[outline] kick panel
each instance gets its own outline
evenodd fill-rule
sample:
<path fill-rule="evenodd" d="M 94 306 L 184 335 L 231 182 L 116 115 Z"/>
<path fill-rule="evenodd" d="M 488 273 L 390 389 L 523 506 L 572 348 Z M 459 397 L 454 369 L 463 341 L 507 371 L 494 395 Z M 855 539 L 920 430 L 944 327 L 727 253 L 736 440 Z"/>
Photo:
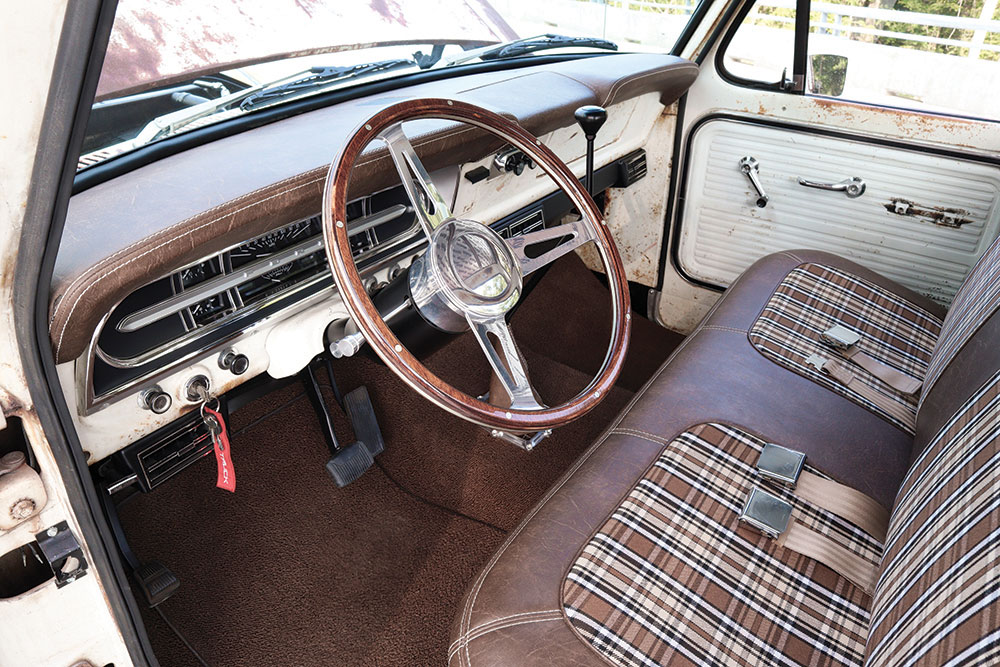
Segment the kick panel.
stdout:
<path fill-rule="evenodd" d="M 996 235 L 1000 224 L 1000 169 L 996 165 L 854 139 L 730 118 L 713 118 L 694 127 L 686 160 L 685 188 L 676 260 L 688 278 L 725 288 L 755 260 L 772 252 L 798 248 L 821 249 L 849 258 L 947 305 L 971 267 Z"/>

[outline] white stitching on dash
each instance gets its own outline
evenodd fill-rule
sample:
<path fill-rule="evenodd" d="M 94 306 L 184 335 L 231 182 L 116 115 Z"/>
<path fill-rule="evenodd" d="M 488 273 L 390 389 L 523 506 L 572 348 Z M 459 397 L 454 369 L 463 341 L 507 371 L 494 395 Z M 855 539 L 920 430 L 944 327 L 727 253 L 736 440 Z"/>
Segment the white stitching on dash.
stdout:
<path fill-rule="evenodd" d="M 175 242 L 221 220 L 234 215 L 242 211 L 298 189 L 316 184 L 320 179 L 315 179 L 289 189 L 281 191 L 213 219 L 187 231 L 179 236 L 169 238 L 125 262 L 109 268 L 86 287 L 75 299 L 63 323 L 56 347 L 56 356 L 60 352 L 65 333 L 77 306 L 88 292 L 106 278 L 121 269 L 170 243 Z M 139 243 L 137 243 L 120 252 L 126 252 Z M 167 230 L 171 229 L 178 225 L 174 225 Z"/>
<path fill-rule="evenodd" d="M 188 218 L 157 232 L 161 236 L 172 230 L 208 213 L 219 212 L 269 189 L 277 188 L 306 176 L 320 171 L 321 175 L 301 184 L 285 189 L 241 207 L 231 210 L 189 230 L 178 236 L 170 238 L 126 262 L 107 268 L 107 264 L 138 246 L 148 241 L 149 237 L 143 238 L 116 252 L 94 267 L 81 273 L 64 291 L 58 303 L 54 306 L 52 320 L 56 319 L 56 311 L 67 302 L 67 298 L 73 290 L 81 281 L 99 271 L 102 263 L 107 270 L 95 279 L 74 299 L 60 329 L 60 334 L 56 343 L 56 356 L 60 353 L 66 331 L 77 306 L 90 289 L 122 268 L 170 243 L 176 242 L 208 226 L 284 194 L 310 186 L 325 180 L 328 167 L 321 167 L 262 187 Z M 474 126 L 462 126 L 439 135 L 428 133 L 412 139 L 411 143 L 416 147 L 421 147 L 427 143 L 448 139 L 476 129 Z M 354 168 L 387 159 L 386 156 L 376 156 L 355 163 Z"/>

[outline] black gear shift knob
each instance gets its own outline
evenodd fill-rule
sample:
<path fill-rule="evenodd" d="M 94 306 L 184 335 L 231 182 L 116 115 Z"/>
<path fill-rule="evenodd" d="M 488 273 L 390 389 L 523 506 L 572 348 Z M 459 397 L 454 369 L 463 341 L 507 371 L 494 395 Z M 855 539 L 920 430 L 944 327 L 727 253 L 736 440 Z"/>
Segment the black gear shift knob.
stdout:
<path fill-rule="evenodd" d="M 574 114 L 575 119 L 583 131 L 587 138 L 593 138 L 606 121 L 607 117 L 607 112 L 605 108 L 594 105 L 587 105 L 577 109 Z"/>
<path fill-rule="evenodd" d="M 594 157 L 594 141 L 597 133 L 607 119 L 607 112 L 605 108 L 593 105 L 579 107 L 574 113 L 574 117 L 584 133 L 586 140 L 586 160 L 585 185 L 587 192 L 593 195 Z"/>

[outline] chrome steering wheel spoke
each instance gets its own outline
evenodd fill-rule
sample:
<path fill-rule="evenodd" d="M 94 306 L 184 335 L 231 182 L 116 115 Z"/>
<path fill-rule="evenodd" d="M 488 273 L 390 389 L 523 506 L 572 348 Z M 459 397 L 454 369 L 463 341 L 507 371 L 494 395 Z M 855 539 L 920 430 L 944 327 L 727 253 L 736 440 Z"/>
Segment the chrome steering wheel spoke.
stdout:
<path fill-rule="evenodd" d="M 503 316 L 490 319 L 480 319 L 469 316 L 467 319 L 473 332 L 497 379 L 510 399 L 510 408 L 522 410 L 543 410 L 544 406 L 539 403 L 531 384 L 522 358 L 508 326 Z M 491 339 L 491 334 L 500 346 L 499 352 Z"/>
<path fill-rule="evenodd" d="M 451 217 L 451 213 L 449 207 L 435 185 L 404 132 L 401 123 L 397 123 L 379 133 L 378 138 L 385 142 L 392 160 L 398 172 L 407 195 L 413 206 L 422 228 L 428 239 L 435 228 Z"/>
<path fill-rule="evenodd" d="M 560 225 L 517 236 L 506 240 L 521 268 L 522 275 L 527 275 L 556 260 L 582 245 L 596 239 L 589 225 L 581 220 Z M 545 242 L 563 238 L 563 242 L 553 248 L 534 256 L 529 256 L 528 250 L 534 246 Z"/>

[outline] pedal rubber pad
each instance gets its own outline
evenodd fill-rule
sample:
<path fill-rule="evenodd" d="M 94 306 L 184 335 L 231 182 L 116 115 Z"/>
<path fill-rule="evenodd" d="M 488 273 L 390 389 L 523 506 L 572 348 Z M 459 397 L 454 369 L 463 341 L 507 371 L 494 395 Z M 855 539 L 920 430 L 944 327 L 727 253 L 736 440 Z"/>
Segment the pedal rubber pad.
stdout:
<path fill-rule="evenodd" d="M 163 602 L 179 589 L 180 583 L 179 579 L 164 565 L 158 561 L 150 561 L 139 566 L 134 572 L 138 585 L 150 607 L 154 607 Z"/>
<path fill-rule="evenodd" d="M 330 459 L 326 465 L 327 470 L 334 480 L 338 487 L 344 487 L 358 478 L 371 467 L 374 461 L 373 457 L 363 442 L 357 441 L 341 449 Z"/>
<path fill-rule="evenodd" d="M 376 418 L 371 400 L 366 387 L 361 385 L 344 396 L 343 401 L 344 409 L 352 425 L 355 436 L 359 441 L 363 442 L 372 457 L 379 455 L 384 451 L 384 440 Z"/>

